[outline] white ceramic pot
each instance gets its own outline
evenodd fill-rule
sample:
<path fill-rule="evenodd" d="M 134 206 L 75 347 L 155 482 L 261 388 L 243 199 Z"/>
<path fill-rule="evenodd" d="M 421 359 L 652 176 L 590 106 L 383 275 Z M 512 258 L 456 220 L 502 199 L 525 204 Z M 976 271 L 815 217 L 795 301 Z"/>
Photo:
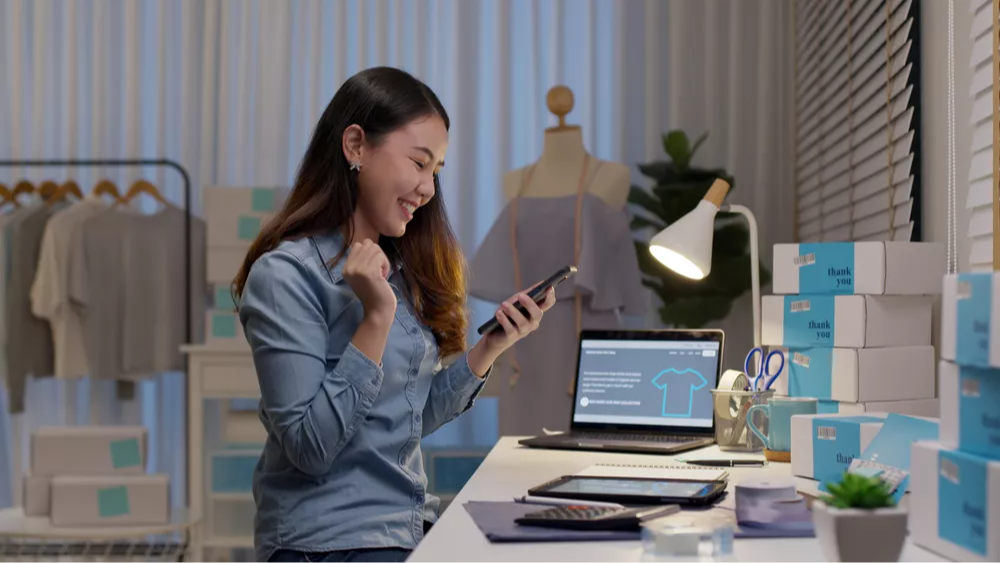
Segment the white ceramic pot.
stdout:
<path fill-rule="evenodd" d="M 813 517 L 816 535 L 828 560 L 845 562 L 866 561 L 891 562 L 898 561 L 907 533 L 907 511 L 899 507 L 877 509 L 873 510 L 833 508 L 820 501 L 813 503 Z"/>

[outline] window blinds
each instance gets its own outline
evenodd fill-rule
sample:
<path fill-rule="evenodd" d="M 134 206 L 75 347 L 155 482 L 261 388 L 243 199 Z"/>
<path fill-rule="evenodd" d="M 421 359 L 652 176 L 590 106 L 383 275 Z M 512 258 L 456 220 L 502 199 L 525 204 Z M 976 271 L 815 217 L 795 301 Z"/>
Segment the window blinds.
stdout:
<path fill-rule="evenodd" d="M 992 0 L 975 0 L 969 3 L 969 9 L 973 12 L 971 36 L 973 46 L 970 63 L 972 74 L 970 87 L 972 132 L 971 161 L 968 179 L 969 183 L 966 207 L 969 212 L 969 220 L 966 234 L 970 241 L 970 270 L 991 270 L 993 265 L 993 226 L 994 220 L 993 201 L 994 135 L 993 130 L 994 72 L 993 68 L 994 42 L 994 9 Z"/>
<path fill-rule="evenodd" d="M 919 217 L 918 115 L 915 110 L 918 96 L 917 31 L 915 19 L 919 7 L 914 0 L 798 0 L 795 21 L 795 155 L 796 237 L 798 241 L 909 240 L 915 236 L 915 218 Z"/>

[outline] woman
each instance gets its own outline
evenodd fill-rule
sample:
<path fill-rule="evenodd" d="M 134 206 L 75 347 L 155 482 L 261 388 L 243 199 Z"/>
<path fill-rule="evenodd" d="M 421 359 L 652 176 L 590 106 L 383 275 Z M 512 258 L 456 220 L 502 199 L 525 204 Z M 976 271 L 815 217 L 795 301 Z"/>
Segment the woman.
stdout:
<path fill-rule="evenodd" d="M 463 255 L 447 220 L 437 181 L 448 143 L 449 117 L 428 86 L 399 69 L 372 68 L 352 77 L 339 89 L 318 123 L 286 204 L 252 244 L 234 284 L 242 324 L 251 347 L 262 395 L 260 417 L 269 435 L 254 477 L 256 556 L 260 561 L 403 561 L 436 517 L 437 499 L 427 497 L 419 440 L 471 407 L 498 355 L 532 331 L 556 299 L 551 290 L 539 306 L 521 292 L 501 305 L 495 315 L 503 329 L 481 339 L 464 354 L 467 322 Z M 444 369 L 440 359 L 461 354 Z M 526 315 L 513 308 L 516 300 L 524 306 Z"/>

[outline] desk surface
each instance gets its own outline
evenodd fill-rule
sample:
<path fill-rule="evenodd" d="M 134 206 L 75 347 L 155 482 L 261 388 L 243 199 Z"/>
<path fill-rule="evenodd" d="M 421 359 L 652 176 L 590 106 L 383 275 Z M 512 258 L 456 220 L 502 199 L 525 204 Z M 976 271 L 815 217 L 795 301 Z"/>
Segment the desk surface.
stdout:
<path fill-rule="evenodd" d="M 669 461 L 669 457 L 595 452 L 542 450 L 523 448 L 517 444 L 517 438 L 506 437 L 501 439 L 409 559 L 414 561 L 639 561 L 643 558 L 640 542 L 590 542 L 572 543 L 560 542 L 525 544 L 490 544 L 462 506 L 469 501 L 508 501 L 517 495 L 523 495 L 531 487 L 562 475 L 575 473 L 595 463 L 662 463 Z M 747 539 L 734 541 L 734 559 L 738 561 L 825 561 L 817 539 Z M 735 482 L 745 478 L 790 477 L 789 464 L 773 463 L 764 468 L 726 468 L 730 473 L 730 491 Z M 908 541 L 900 561 L 941 561 L 940 557 L 914 545 Z M 817 488 L 814 480 L 796 479 L 801 490 L 814 494 Z M 723 503 L 733 503 L 733 494 L 729 494 Z"/>

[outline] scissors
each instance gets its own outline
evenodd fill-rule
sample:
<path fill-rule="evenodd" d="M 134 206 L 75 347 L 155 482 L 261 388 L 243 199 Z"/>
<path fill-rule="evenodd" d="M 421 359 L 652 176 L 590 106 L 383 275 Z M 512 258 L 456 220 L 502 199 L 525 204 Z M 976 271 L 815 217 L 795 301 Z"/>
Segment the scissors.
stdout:
<path fill-rule="evenodd" d="M 752 380 L 751 390 L 756 391 L 769 390 L 774 382 L 781 374 L 785 365 L 785 356 L 783 352 L 779 350 L 773 350 L 765 355 L 763 348 L 759 347 L 753 347 L 746 357 L 744 367 L 749 378 L 751 371 L 751 361 L 756 353 L 760 353 L 761 361 L 756 364 L 756 375 Z M 776 371 L 772 373 L 770 367 L 771 359 L 774 355 L 781 359 L 780 365 Z M 760 387 L 762 382 L 764 382 L 764 386 Z"/>

